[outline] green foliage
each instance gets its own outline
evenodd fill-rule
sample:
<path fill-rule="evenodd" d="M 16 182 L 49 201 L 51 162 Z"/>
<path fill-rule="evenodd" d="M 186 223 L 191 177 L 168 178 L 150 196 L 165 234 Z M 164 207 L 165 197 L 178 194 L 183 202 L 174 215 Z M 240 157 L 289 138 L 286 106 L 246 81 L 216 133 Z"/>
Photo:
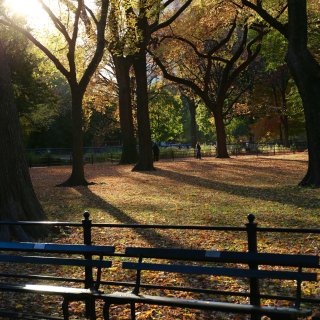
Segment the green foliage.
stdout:
<path fill-rule="evenodd" d="M 212 115 L 206 106 L 202 103 L 201 103 L 197 106 L 196 113 L 196 121 L 198 125 L 200 136 L 200 140 L 204 140 L 208 142 L 211 142 L 217 139 L 215 137 L 214 122 L 213 117 Z"/>
<path fill-rule="evenodd" d="M 182 103 L 179 96 L 170 91 L 171 90 L 162 89 L 157 91 L 151 100 L 149 105 L 150 111 L 150 122 L 152 133 L 152 139 L 156 141 L 169 141 L 176 140 L 183 131 L 182 121 Z"/>
<path fill-rule="evenodd" d="M 228 138 L 228 139 L 231 143 L 236 142 L 240 140 L 249 140 L 250 130 L 250 126 L 249 128 L 250 123 L 250 119 L 247 117 L 236 117 L 238 118 L 233 118 L 230 122 L 226 127 L 226 131 Z"/>
<path fill-rule="evenodd" d="M 265 67 L 265 71 L 272 71 L 285 64 L 285 57 L 287 46 L 287 41 L 276 31 L 272 29 L 264 38 L 262 44 L 261 54 L 264 59 Z"/>

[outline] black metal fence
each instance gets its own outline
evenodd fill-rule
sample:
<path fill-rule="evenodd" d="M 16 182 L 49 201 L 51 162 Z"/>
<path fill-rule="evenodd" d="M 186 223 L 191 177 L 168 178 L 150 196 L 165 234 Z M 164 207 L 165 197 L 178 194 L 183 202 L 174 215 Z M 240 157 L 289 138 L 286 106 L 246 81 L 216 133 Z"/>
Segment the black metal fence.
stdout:
<path fill-rule="evenodd" d="M 233 156 L 248 155 L 264 156 L 280 154 L 285 154 L 299 152 L 306 150 L 307 146 L 306 142 L 296 142 L 287 147 L 276 143 L 248 143 L 228 144 L 227 147 L 229 154 Z M 70 165 L 72 162 L 72 152 L 70 148 L 38 148 L 36 149 L 27 149 L 28 162 L 30 167 L 47 166 Z M 84 162 L 90 164 L 105 162 L 118 163 L 121 156 L 121 146 L 112 146 L 108 147 L 94 148 L 89 147 L 84 148 Z M 186 158 L 191 158 L 195 157 L 195 150 L 190 147 L 188 148 L 184 146 L 176 146 L 172 147 L 160 147 L 160 159 L 175 160 Z M 202 157 L 216 157 L 216 146 L 212 146 L 204 145 L 202 148 Z"/>
<path fill-rule="evenodd" d="M 259 227 L 255 221 L 255 217 L 252 213 L 248 215 L 248 222 L 243 227 L 231 226 L 213 226 L 191 225 L 172 225 L 150 224 L 128 224 L 92 223 L 88 212 L 84 212 L 84 218 L 81 223 L 73 222 L 30 221 L 0 221 L 0 226 L 6 225 L 7 226 L 43 226 L 75 228 L 81 228 L 82 232 L 83 243 L 87 245 L 93 245 L 93 228 L 103 228 L 108 229 L 112 228 L 121 229 L 151 229 L 174 230 L 198 230 L 207 231 L 230 232 L 234 233 L 239 232 L 246 234 L 246 244 L 248 252 L 258 252 L 259 242 L 269 233 L 273 233 L 284 234 L 303 234 L 309 237 L 318 237 L 320 230 L 319 228 L 281 228 Z M 260 297 L 264 299 L 289 300 L 294 300 L 294 298 L 272 294 L 260 294 Z M 100 282 L 106 285 L 118 285 L 130 287 L 134 286 L 135 282 L 105 281 Z M 320 297 L 304 297 L 300 300 L 307 303 L 316 304 L 320 304 Z M 248 292 L 240 292 L 228 292 L 229 296 L 249 297 Z M 86 279 L 91 279 L 93 270 L 86 268 Z M 150 284 L 146 284 L 141 286 L 151 289 L 156 287 Z M 126 256 L 121 252 L 116 252 L 114 256 Z M 255 279 L 252 279 L 251 287 L 256 287 Z M 219 292 L 215 290 L 215 293 L 225 294 L 223 291 Z M 251 265 L 250 268 L 257 268 L 257 265 Z M 316 268 L 320 270 L 320 265 Z"/>

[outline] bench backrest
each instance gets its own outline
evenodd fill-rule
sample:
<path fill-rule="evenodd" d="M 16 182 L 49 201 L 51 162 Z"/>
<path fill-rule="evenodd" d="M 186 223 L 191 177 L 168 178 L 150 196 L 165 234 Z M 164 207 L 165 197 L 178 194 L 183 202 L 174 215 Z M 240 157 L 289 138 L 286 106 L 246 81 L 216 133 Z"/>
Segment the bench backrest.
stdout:
<path fill-rule="evenodd" d="M 101 281 L 101 269 L 111 267 L 112 263 L 110 260 L 104 260 L 104 257 L 108 257 L 113 255 L 116 247 L 110 246 L 73 245 L 65 244 L 39 243 L 2 242 L 0 242 L 0 251 L 10 252 L 10 254 L 0 253 L 0 262 L 7 263 L 30 264 L 34 264 L 50 266 L 69 266 L 84 267 L 86 276 L 82 279 L 73 279 L 64 277 L 26 274 L 4 273 L 0 274 L 1 277 L 10 277 L 30 279 L 30 278 L 37 279 L 61 281 L 83 282 L 86 283 L 86 287 L 90 287 L 98 289 Z M 95 282 L 92 277 L 91 275 L 88 281 L 88 274 L 92 275 L 92 267 L 97 269 Z M 37 255 L 22 255 L 22 253 L 31 253 Z M 98 258 L 94 258 L 94 256 L 98 256 Z"/>
<path fill-rule="evenodd" d="M 268 279 L 295 280 L 297 283 L 296 302 L 296 306 L 300 305 L 301 287 L 301 281 L 317 281 L 317 274 L 313 272 L 304 272 L 302 268 L 315 268 L 319 267 L 319 256 L 278 254 L 218 251 L 178 249 L 140 248 L 128 247 L 125 252 L 126 256 L 139 258 L 139 262 L 123 262 L 123 269 L 137 270 L 136 283 L 134 293 L 139 293 L 141 285 L 141 272 L 143 270 L 185 274 L 236 277 L 251 279 Z M 291 268 L 288 270 L 260 270 L 257 268 L 249 268 L 245 265 L 257 265 L 289 267 L 299 268 L 296 271 Z M 151 262 L 144 262 L 144 259 L 157 259 L 157 263 Z M 204 262 L 200 265 L 195 265 L 194 262 Z M 224 264 L 237 264 L 230 266 Z"/>
<path fill-rule="evenodd" d="M 113 254 L 115 250 L 115 246 L 96 246 L 92 245 L 70 244 L 65 244 L 43 243 L 21 242 L 0 242 L 0 251 L 9 251 L 32 252 L 65 253 L 76 254 L 84 254 L 101 255 L 105 255 L 105 256 Z"/>
<path fill-rule="evenodd" d="M 248 264 L 252 263 L 262 265 L 286 266 L 295 267 L 315 268 L 319 267 L 319 256 L 283 254 L 259 253 L 225 251 L 203 250 L 179 249 L 155 248 L 127 247 L 125 252 L 126 256 L 136 257 L 151 258 L 174 260 L 184 260 L 195 261 L 212 262 L 235 263 L 239 263 Z"/>

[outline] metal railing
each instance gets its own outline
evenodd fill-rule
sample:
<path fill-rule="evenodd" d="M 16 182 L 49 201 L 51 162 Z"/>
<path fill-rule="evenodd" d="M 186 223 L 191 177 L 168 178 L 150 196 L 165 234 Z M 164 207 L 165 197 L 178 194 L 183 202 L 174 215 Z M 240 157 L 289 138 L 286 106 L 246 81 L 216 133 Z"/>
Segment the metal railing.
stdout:
<path fill-rule="evenodd" d="M 306 150 L 307 146 L 306 142 L 296 142 L 287 147 L 274 143 L 247 143 L 227 144 L 228 153 L 233 156 L 248 155 L 265 156 L 269 155 L 284 154 L 299 152 Z M 27 149 L 27 158 L 30 167 L 41 166 L 49 166 L 70 165 L 72 162 L 72 150 L 69 148 L 38 148 L 34 149 Z M 103 147 L 99 148 L 89 147 L 84 148 L 84 162 L 90 164 L 105 162 L 118 163 L 120 160 L 122 150 L 121 146 L 112 146 L 108 147 Z M 186 158 L 192 158 L 196 156 L 195 150 L 193 148 L 181 147 L 160 147 L 160 159 L 176 160 Z M 201 153 L 202 153 L 202 157 L 216 157 L 216 146 L 203 146 Z"/>
<path fill-rule="evenodd" d="M 92 245 L 93 228 L 97 228 L 136 229 L 189 230 L 215 231 L 238 232 L 242 232 L 246 234 L 247 242 L 247 251 L 255 253 L 259 252 L 258 248 L 260 233 L 264 237 L 266 233 L 280 233 L 297 234 L 320 235 L 320 228 L 280 228 L 258 227 L 253 214 L 248 214 L 248 222 L 243 227 L 233 226 L 214 226 L 192 225 L 173 225 L 151 224 L 133 224 L 111 223 L 91 223 L 90 214 L 86 211 L 84 214 L 84 218 L 81 223 L 73 222 L 30 221 L 0 221 L 0 226 L 41 226 L 81 228 L 82 230 L 83 243 L 87 245 Z M 256 293 L 263 299 L 290 300 L 295 300 L 288 296 L 269 294 L 259 294 L 259 285 L 256 279 L 250 279 L 251 290 Z M 228 292 L 206 289 L 207 293 L 235 296 L 249 297 L 249 293 L 245 292 Z M 112 281 L 101 281 L 102 284 L 109 285 L 118 285 L 132 287 L 136 284 L 132 282 Z M 307 303 L 316 304 L 320 303 L 320 298 L 308 297 L 304 297 L 300 300 Z M 90 267 L 85 269 L 85 283 L 92 281 L 92 270 Z M 151 289 L 159 287 L 156 285 L 142 284 L 142 287 Z M 123 257 L 125 254 L 121 252 L 115 252 L 115 256 Z M 249 268 L 253 269 L 257 269 L 258 265 L 250 265 Z M 192 291 L 197 292 L 197 288 Z M 317 268 L 320 269 L 320 264 Z M 62 281 L 66 280 L 64 277 Z"/>

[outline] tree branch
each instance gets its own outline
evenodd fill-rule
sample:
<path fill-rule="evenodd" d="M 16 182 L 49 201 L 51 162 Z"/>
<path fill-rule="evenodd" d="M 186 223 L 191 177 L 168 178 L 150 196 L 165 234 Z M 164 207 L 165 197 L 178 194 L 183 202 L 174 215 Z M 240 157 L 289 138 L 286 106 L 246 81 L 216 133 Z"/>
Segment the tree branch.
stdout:
<path fill-rule="evenodd" d="M 7 21 L 2 19 L 0 19 L 0 24 L 2 24 L 14 29 L 22 34 L 28 39 L 36 46 L 42 51 L 44 52 L 47 57 L 51 60 L 59 71 L 68 79 L 69 79 L 70 74 L 69 72 L 58 59 L 49 49 L 42 44 L 28 31 L 17 25 L 11 21 Z"/>
<path fill-rule="evenodd" d="M 170 25 L 172 23 L 185 11 L 187 7 L 191 4 L 192 0 L 187 0 L 176 12 L 176 13 L 167 20 L 164 22 L 159 24 L 157 23 L 151 26 L 150 29 L 150 33 L 152 33 Z"/>
<path fill-rule="evenodd" d="M 102 0 L 100 15 L 100 19 L 98 22 L 97 27 L 96 46 L 96 50 L 92 59 L 84 73 L 82 79 L 81 79 L 79 84 L 82 89 L 85 90 L 92 76 L 99 64 L 103 56 L 104 50 L 106 44 L 105 37 L 105 31 L 107 18 L 108 14 L 109 4 L 109 0 Z"/>
<path fill-rule="evenodd" d="M 153 52 L 148 51 L 148 52 L 153 58 L 156 63 L 162 72 L 162 73 L 164 77 L 165 78 L 176 83 L 178 83 L 186 86 L 190 88 L 200 97 L 205 101 L 206 101 L 206 98 L 203 91 L 202 91 L 200 87 L 199 87 L 193 82 L 187 79 L 179 77 L 169 73 L 164 65 L 159 58 L 152 53 Z"/>
<path fill-rule="evenodd" d="M 60 32 L 64 37 L 69 44 L 71 41 L 71 39 L 65 27 L 61 22 L 54 14 L 51 10 L 43 1 L 44 0 L 38 0 L 43 8 L 49 16 L 52 21 L 57 29 L 57 30 L 61 31 Z"/>
<path fill-rule="evenodd" d="M 251 1 L 247 0 L 241 0 L 243 5 L 244 5 L 255 11 L 257 13 L 270 25 L 277 30 L 286 38 L 288 38 L 288 31 L 287 26 L 281 23 L 275 18 L 269 14 L 266 10 L 263 9 L 261 3 L 258 5 L 253 4 Z"/>

